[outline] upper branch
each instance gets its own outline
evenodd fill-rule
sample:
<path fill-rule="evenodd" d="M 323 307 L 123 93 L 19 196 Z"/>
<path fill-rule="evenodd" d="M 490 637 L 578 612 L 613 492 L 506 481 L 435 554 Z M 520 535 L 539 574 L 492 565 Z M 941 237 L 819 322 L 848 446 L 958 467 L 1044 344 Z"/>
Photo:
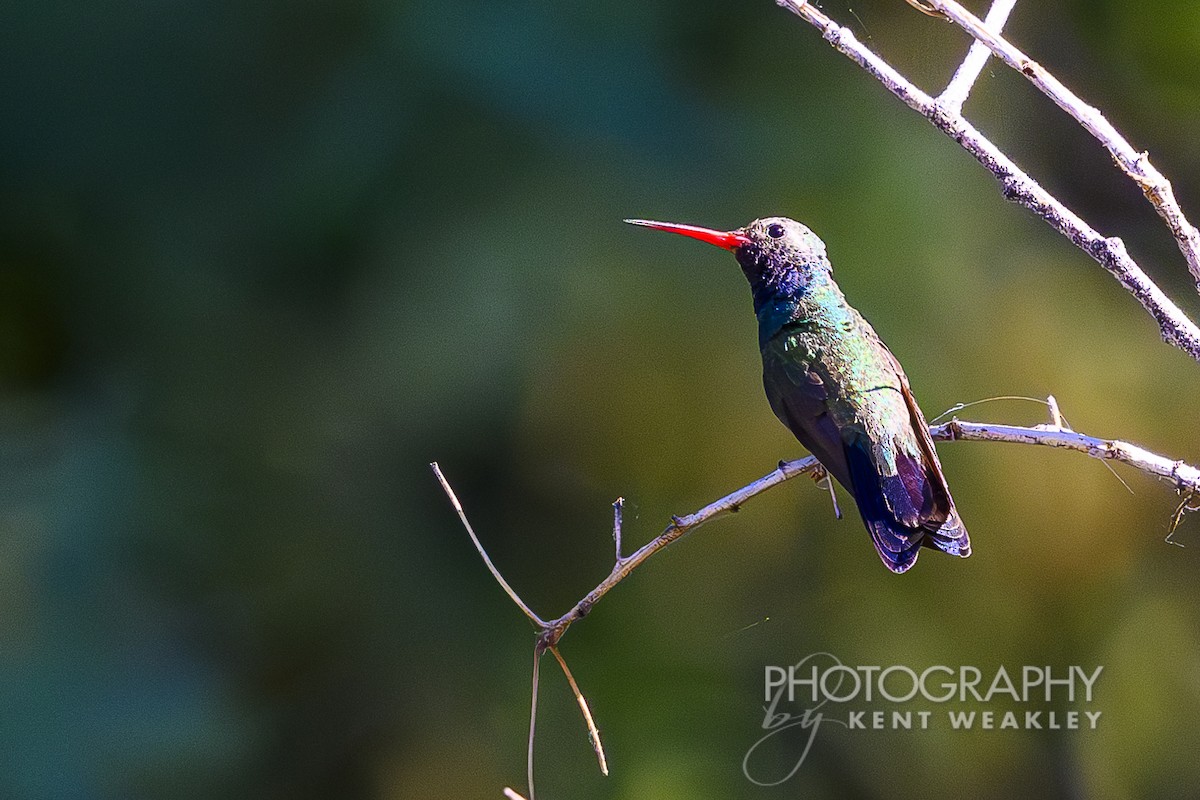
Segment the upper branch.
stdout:
<path fill-rule="evenodd" d="M 1089 255 L 1119 281 L 1142 305 L 1158 324 L 1162 337 L 1200 362 L 1200 329 L 1183 312 L 1146 274 L 1128 254 L 1122 241 L 1115 237 L 1104 237 L 1044 189 L 957 112 L 948 110 L 901 75 L 885 61 L 858 41 L 850 30 L 836 23 L 806 0 L 776 0 L 779 4 L 819 29 L 829 43 L 881 82 L 885 87 L 971 154 L 1000 181 L 1004 196 L 1027 207 Z M 940 5 L 945 0 L 930 0 Z"/>
<path fill-rule="evenodd" d="M 1188 264 L 1189 270 L 1200 289 L 1200 232 L 1187 220 L 1174 195 L 1171 184 L 1161 172 L 1151 164 L 1147 152 L 1137 152 L 1097 108 L 1086 103 L 1043 67 L 1001 36 L 998 27 L 992 25 L 990 14 L 987 22 L 982 21 L 953 0 L 924 0 L 931 6 L 962 28 L 1009 66 L 1026 76 L 1034 85 L 1077 121 L 1107 148 L 1118 165 L 1137 183 L 1171 231 Z"/>

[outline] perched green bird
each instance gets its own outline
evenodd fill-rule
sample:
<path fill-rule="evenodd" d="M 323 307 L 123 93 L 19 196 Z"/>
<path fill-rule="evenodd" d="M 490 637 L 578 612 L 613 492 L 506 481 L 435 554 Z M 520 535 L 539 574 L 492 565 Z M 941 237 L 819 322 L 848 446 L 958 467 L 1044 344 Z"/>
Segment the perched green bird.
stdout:
<path fill-rule="evenodd" d="M 740 229 L 724 232 L 687 225 L 628 219 L 628 223 L 681 234 L 733 251 L 750 285 L 758 324 L 766 393 L 773 412 L 853 497 L 884 565 L 898 574 L 912 568 L 922 544 L 962 558 L 971 555 L 969 536 L 955 508 L 926 423 L 899 363 L 861 314 L 849 305 L 832 276 L 824 242 L 805 226 L 785 217 L 759 219 Z"/>

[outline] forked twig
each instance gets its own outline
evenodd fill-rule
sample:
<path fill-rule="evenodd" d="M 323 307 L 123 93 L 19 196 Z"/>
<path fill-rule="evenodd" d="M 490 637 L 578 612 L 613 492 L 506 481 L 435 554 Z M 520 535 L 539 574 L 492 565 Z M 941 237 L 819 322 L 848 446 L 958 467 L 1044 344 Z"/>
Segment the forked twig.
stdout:
<path fill-rule="evenodd" d="M 607 775 L 608 770 L 597 726 L 578 685 L 557 648 L 557 644 L 572 624 L 587 615 L 599 600 L 654 554 L 708 522 L 737 511 L 751 499 L 801 474 L 812 473 L 822 468 L 813 456 L 782 462 L 772 472 L 688 515 L 672 517 L 672 521 L 660 535 L 627 557 L 617 559 L 609 575 L 563 616 L 545 623 L 529 610 L 522 609 L 540 628 L 535 646 L 527 767 L 529 784 L 529 800 L 534 800 L 533 763 L 540 658 L 549 649 L 560 664 L 580 707 L 602 772 Z M 1119 461 L 1150 475 L 1170 481 L 1185 498 L 1171 521 L 1172 531 L 1200 491 L 1200 469 L 1181 461 L 1174 461 L 1127 442 L 1092 437 L 1071 430 L 1056 412 L 1057 402 L 1045 401 L 1051 406 L 1052 424 L 1029 427 L 953 420 L 930 426 L 931 436 L 938 441 L 983 441 L 1047 446 L 1077 451 L 1104 461 Z M 449 484 L 435 462 L 431 466 L 496 580 L 507 587 L 474 534 Z M 615 538 L 619 539 L 621 502 L 614 503 Z M 510 589 L 507 594 L 521 607 L 518 596 Z"/>
<path fill-rule="evenodd" d="M 938 98 L 938 102 L 950 113 L 959 113 L 990 56 L 987 46 L 977 40 L 971 46 L 967 56 L 957 69 L 949 85 Z M 998 36 L 1015 6 L 1016 0 L 995 0 L 983 24 Z M 924 13 L 930 13 L 925 9 L 921 8 Z"/>
<path fill-rule="evenodd" d="M 1187 262 L 1189 270 L 1200 289 L 1200 232 L 1188 221 L 1176 199 L 1170 182 L 1150 161 L 1147 153 L 1137 151 L 1097 108 L 1085 102 L 1047 70 L 1001 36 L 999 26 L 993 25 L 990 12 L 986 21 L 982 21 L 953 0 L 927 0 L 927 4 L 971 35 L 977 44 L 987 48 L 1011 68 L 1019 72 L 1074 119 L 1106 148 L 1123 171 L 1140 186 L 1146 197 L 1169 228 Z M 992 7 L 993 12 L 1001 5 L 1016 0 L 999 0 Z"/>
<path fill-rule="evenodd" d="M 1000 181 L 1004 197 L 1027 207 L 1091 257 L 1121 283 L 1157 322 L 1164 340 L 1178 347 L 1200 362 L 1200 328 L 1158 287 L 1129 255 L 1121 238 L 1103 236 L 1038 184 L 958 112 L 944 106 L 917 87 L 871 50 L 857 40 L 852 31 L 834 21 L 806 0 L 775 0 L 778 4 L 820 30 L 828 42 L 878 80 L 890 91 L 972 155 Z M 949 8 L 948 0 L 928 0 L 927 5 L 942 11 Z"/>

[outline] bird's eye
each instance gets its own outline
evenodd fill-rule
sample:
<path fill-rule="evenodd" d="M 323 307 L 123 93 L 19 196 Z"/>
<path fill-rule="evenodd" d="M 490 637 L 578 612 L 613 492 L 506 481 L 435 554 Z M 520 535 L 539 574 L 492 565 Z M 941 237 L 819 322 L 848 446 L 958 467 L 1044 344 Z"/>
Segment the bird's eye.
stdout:
<path fill-rule="evenodd" d="M 767 232 L 768 236 L 774 239 L 778 239 L 783 237 L 785 232 L 783 225 L 774 222 L 767 227 Z"/>

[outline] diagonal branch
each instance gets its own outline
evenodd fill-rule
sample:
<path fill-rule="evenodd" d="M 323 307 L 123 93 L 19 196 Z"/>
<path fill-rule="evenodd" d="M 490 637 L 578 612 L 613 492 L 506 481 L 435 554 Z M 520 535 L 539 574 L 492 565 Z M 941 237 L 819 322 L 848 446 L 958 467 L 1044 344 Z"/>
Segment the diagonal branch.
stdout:
<path fill-rule="evenodd" d="M 1186 260 L 1194 280 L 1200 285 L 1200 232 L 1187 220 L 1174 195 L 1171 184 L 1160 171 L 1151 164 L 1147 153 L 1136 151 L 1097 108 L 1086 103 L 1043 67 L 1001 36 L 1000 26 L 992 24 L 991 13 L 986 22 L 980 20 L 953 0 L 927 0 L 928 4 L 974 37 L 973 52 L 976 45 L 986 47 L 1010 67 L 1024 75 L 1042 92 L 1073 118 L 1106 147 L 1122 170 L 1141 187 L 1145 195 L 1169 228 Z M 997 6 L 1015 1 L 999 0 Z"/>
<path fill-rule="evenodd" d="M 971 154 L 1000 181 L 1004 197 L 1027 207 L 1091 257 L 1119 281 L 1142 305 L 1158 324 L 1163 338 L 1200 362 L 1200 330 L 1146 274 L 1128 254 L 1122 241 L 1115 237 L 1104 237 L 1044 189 L 958 113 L 949 111 L 901 75 L 885 61 L 858 41 L 851 31 L 835 22 L 806 0 L 776 0 L 779 4 L 819 29 L 829 43 L 881 82 L 885 87 Z M 944 0 L 935 0 L 940 10 Z"/>
<path fill-rule="evenodd" d="M 488 569 L 494 578 L 513 601 L 536 626 L 545 629 L 546 623 L 531 610 L 507 582 L 499 571 L 494 565 L 475 533 L 458 498 L 447 480 L 444 476 L 437 462 L 431 462 L 430 466 L 459 517 L 462 524 L 466 530 Z"/>
<path fill-rule="evenodd" d="M 549 650 L 558 662 L 581 710 L 588 731 L 589 739 L 596 754 L 601 772 L 605 776 L 609 776 L 609 770 L 599 731 L 586 700 L 566 662 L 561 655 L 557 647 L 550 647 Z"/>

